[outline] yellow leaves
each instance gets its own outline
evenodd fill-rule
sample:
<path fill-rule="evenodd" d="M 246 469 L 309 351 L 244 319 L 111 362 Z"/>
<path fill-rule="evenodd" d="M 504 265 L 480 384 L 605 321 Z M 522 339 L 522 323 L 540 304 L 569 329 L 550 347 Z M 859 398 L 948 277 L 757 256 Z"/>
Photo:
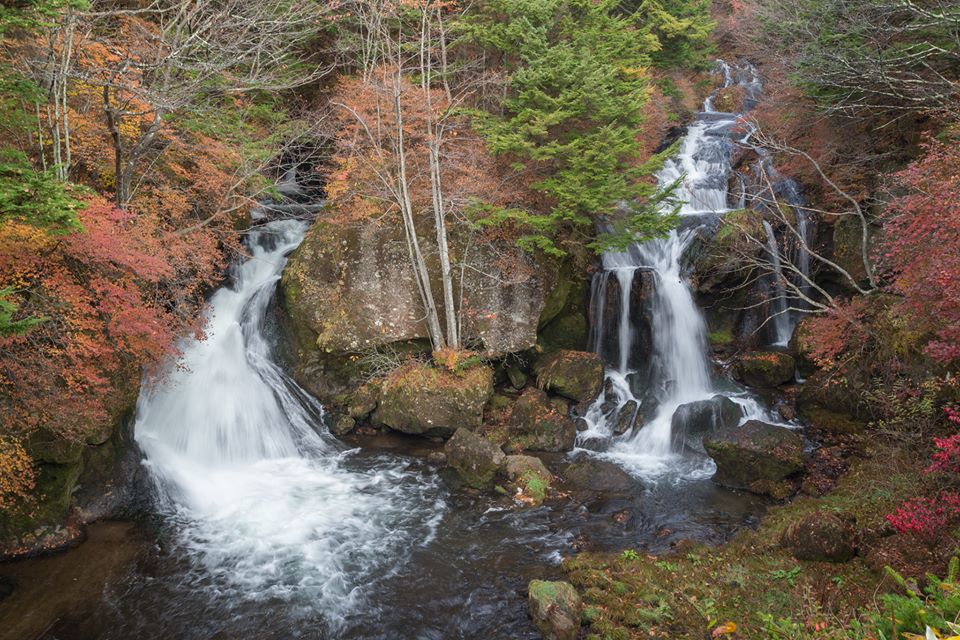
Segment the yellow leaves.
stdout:
<path fill-rule="evenodd" d="M 649 67 L 622 67 L 621 71 L 623 75 L 629 78 L 640 79 L 649 79 Z"/>
<path fill-rule="evenodd" d="M 737 624 L 732 621 L 727 621 L 713 629 L 711 633 L 711 638 L 718 638 L 722 636 L 734 634 L 737 630 Z"/>

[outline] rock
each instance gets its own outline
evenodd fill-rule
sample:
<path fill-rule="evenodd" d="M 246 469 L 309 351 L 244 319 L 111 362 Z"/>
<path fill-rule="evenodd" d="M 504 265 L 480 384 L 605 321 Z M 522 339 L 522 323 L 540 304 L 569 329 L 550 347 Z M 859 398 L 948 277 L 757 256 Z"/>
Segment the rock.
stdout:
<path fill-rule="evenodd" d="M 790 354 L 772 351 L 762 352 L 756 351 L 741 356 L 736 365 L 734 371 L 737 378 L 746 384 L 753 387 L 775 387 L 783 384 L 793 379 L 795 370 L 795 361 Z"/>
<path fill-rule="evenodd" d="M 854 518 L 850 515 L 827 511 L 819 511 L 810 514 L 791 524 L 781 533 L 780 545 L 799 560 L 837 562 L 845 562 L 854 557 L 856 549 L 856 532 Z"/>
<path fill-rule="evenodd" d="M 573 419 L 558 411 L 544 392 L 534 388 L 527 388 L 514 404 L 509 418 L 510 440 L 514 449 L 537 451 L 568 451 L 574 447 L 576 436 L 576 426 Z"/>
<path fill-rule="evenodd" d="M 483 424 L 483 409 L 493 392 L 493 372 L 489 367 L 477 366 L 458 374 L 422 363 L 417 363 L 402 367 L 388 375 L 381 384 L 380 401 L 372 419 L 375 424 L 384 425 L 403 433 L 448 436 L 459 428 L 475 429 Z"/>
<path fill-rule="evenodd" d="M 586 318 L 582 312 L 574 311 L 568 315 L 564 315 L 555 319 L 544 327 L 540 332 L 538 338 L 538 343 L 547 352 L 559 349 L 569 349 L 580 350 L 586 347 L 588 336 L 589 326 Z"/>
<path fill-rule="evenodd" d="M 604 379 L 604 365 L 599 355 L 582 351 L 560 350 L 542 359 L 536 365 L 537 381 L 539 388 L 556 393 L 577 402 L 590 401 L 599 395 Z"/>
<path fill-rule="evenodd" d="M 796 410 L 794 406 L 789 404 L 783 404 L 776 408 L 778 412 L 782 419 L 786 421 L 792 421 L 796 419 Z"/>
<path fill-rule="evenodd" d="M 789 342 L 789 349 L 794 358 L 798 375 L 808 377 L 819 369 L 813 354 L 813 348 L 815 335 L 811 329 L 811 322 L 813 318 L 808 317 L 799 319 Z"/>
<path fill-rule="evenodd" d="M 751 238 L 765 238 L 762 213 L 748 209 L 739 209 L 724 215 L 715 234 L 693 262 L 697 290 L 701 293 L 713 293 L 724 290 L 731 289 L 730 285 L 741 284 L 748 281 L 756 268 L 755 264 L 751 259 L 761 254 L 765 249 Z"/>
<path fill-rule="evenodd" d="M 402 224 L 375 222 L 363 224 L 347 221 L 339 222 L 335 216 L 323 216 L 310 228 L 282 274 L 281 295 L 303 359 L 308 351 L 341 355 L 399 342 L 422 341 L 429 337 Z M 474 244 L 465 252 L 469 234 L 460 230 L 466 227 L 453 225 L 450 230 L 450 251 L 459 256 L 468 255 L 473 269 L 464 270 L 463 295 L 479 313 L 463 315 L 462 337 L 465 343 L 477 344 L 487 357 L 531 349 L 536 343 L 538 328 L 565 307 L 567 294 L 557 286 L 563 263 L 553 257 L 523 251 L 509 238 Z M 427 260 L 432 282 L 441 281 L 439 260 Z M 416 224 L 425 230 L 432 227 L 432 219 L 425 214 Z"/>
<path fill-rule="evenodd" d="M 622 406 L 615 417 L 613 430 L 615 435 L 622 435 L 628 431 L 636 425 L 638 415 L 639 403 L 634 400 L 629 400 Z"/>
<path fill-rule="evenodd" d="M 445 446 L 444 451 L 448 463 L 457 473 L 466 485 L 479 489 L 486 489 L 491 487 L 498 471 L 505 460 L 506 456 L 501 449 L 491 442 L 480 436 L 464 428 L 459 428 Z"/>
<path fill-rule="evenodd" d="M 569 465 L 563 472 L 562 476 L 567 484 L 576 489 L 606 493 L 628 493 L 634 488 L 634 482 L 630 475 L 614 463 L 593 459 L 589 459 Z"/>
<path fill-rule="evenodd" d="M 810 376 L 803 385 L 796 399 L 797 414 L 815 428 L 835 434 L 853 434 L 862 432 L 867 426 L 867 407 L 863 406 L 862 399 L 869 384 L 866 380 L 854 375 L 831 376 L 823 372 L 817 372 Z"/>
<path fill-rule="evenodd" d="M 685 404 L 678 407 L 672 417 L 671 428 L 674 449 L 679 450 L 685 447 L 704 454 L 703 438 L 736 427 L 743 415 L 742 408 L 735 402 L 724 396 L 717 395 L 710 399 Z"/>
<path fill-rule="evenodd" d="M 532 506 L 539 506 L 546 497 L 546 493 L 553 481 L 553 476 L 540 459 L 532 456 L 520 455 L 508 455 L 505 460 L 502 471 L 510 480 L 516 484 L 519 491 L 514 498 Z"/>
<path fill-rule="evenodd" d="M 719 484 L 733 488 L 745 489 L 758 493 L 776 495 L 781 489 L 777 484 L 803 469 L 803 442 L 798 434 L 789 429 L 751 420 L 736 428 L 712 435 L 704 439 L 703 444 L 706 451 L 716 462 L 717 470 L 714 480 Z"/>
<path fill-rule="evenodd" d="M 545 640 L 576 640 L 580 628 L 581 610 L 581 600 L 573 586 L 567 582 L 534 580 L 528 586 L 528 604 L 533 621 Z"/>
<path fill-rule="evenodd" d="M 528 381 L 528 374 L 518 367 L 511 367 L 506 369 L 506 373 L 511 385 L 515 388 L 519 390 L 525 387 Z"/>
<path fill-rule="evenodd" d="M 585 418 L 580 417 L 575 420 L 576 430 L 579 432 L 587 431 L 589 428 L 589 424 Z"/>
<path fill-rule="evenodd" d="M 339 436 L 345 435 L 354 429 L 356 425 L 356 420 L 352 417 L 348 415 L 344 415 L 337 418 L 337 419 L 331 427 L 330 430 L 334 435 Z"/>
<path fill-rule="evenodd" d="M 356 389 L 353 393 L 350 400 L 348 412 L 349 416 L 357 420 L 363 420 L 369 417 L 377 407 L 379 400 L 379 388 L 377 385 L 368 383 Z"/>

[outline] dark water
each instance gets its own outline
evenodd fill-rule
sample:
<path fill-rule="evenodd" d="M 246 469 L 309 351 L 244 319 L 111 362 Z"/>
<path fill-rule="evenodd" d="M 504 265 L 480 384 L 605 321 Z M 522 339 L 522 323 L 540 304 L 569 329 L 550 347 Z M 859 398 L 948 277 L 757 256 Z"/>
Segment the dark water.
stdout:
<path fill-rule="evenodd" d="M 446 506 L 434 539 L 412 549 L 407 561 L 369 585 L 366 603 L 348 615 L 340 628 L 329 629 L 322 613 L 298 598 L 238 598 L 210 579 L 193 557 L 177 548 L 173 529 L 162 521 L 100 523 L 92 527 L 88 541 L 76 549 L 56 556 L 0 565 L 0 578 L 15 585 L 12 595 L 0 601 L 0 638 L 61 640 L 246 638 L 258 640 L 289 638 L 391 639 L 396 638 L 440 639 L 539 638 L 527 616 L 525 588 L 530 579 L 561 577 L 560 560 L 583 550 L 618 550 L 626 547 L 664 553 L 678 539 L 720 543 L 738 529 L 753 524 L 765 505 L 760 499 L 719 489 L 708 479 L 673 485 L 645 485 L 637 482 L 626 496 L 569 490 L 569 496 L 535 508 L 517 508 L 509 498 L 453 490 L 441 482 L 436 490 Z M 429 479 L 438 472 L 424 457 L 432 448 L 419 440 L 397 436 L 382 436 L 365 440 L 365 448 L 348 463 L 359 471 L 401 458 Z M 570 461 L 558 455 L 544 457 L 549 466 L 560 471 Z"/>

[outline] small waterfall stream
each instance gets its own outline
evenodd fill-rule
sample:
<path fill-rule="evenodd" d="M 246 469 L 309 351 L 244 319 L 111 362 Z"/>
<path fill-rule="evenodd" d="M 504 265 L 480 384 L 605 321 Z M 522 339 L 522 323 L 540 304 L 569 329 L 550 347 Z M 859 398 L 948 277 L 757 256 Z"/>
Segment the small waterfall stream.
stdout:
<path fill-rule="evenodd" d="M 697 227 L 728 212 L 728 184 L 731 174 L 730 156 L 741 114 L 717 112 L 713 107 L 716 91 L 705 100 L 704 109 L 688 129 L 677 156 L 667 160 L 657 177 L 661 188 L 680 180 L 676 194 L 683 223 L 666 237 L 636 244 L 626 251 L 606 254 L 602 257 L 603 271 L 594 278 L 591 348 L 610 359 L 602 350 L 607 280 L 612 273 L 620 285 L 617 366 L 608 368 L 604 391 L 583 416 L 588 428 L 578 435 L 578 446 L 614 461 L 639 477 L 650 479 L 666 478 L 689 480 L 711 476 L 716 468 L 708 457 L 676 449 L 673 436 L 673 416 L 681 405 L 724 395 L 741 405 L 745 419 L 759 419 L 773 423 L 780 422 L 744 390 L 734 387 L 721 388 L 711 380 L 704 317 L 695 302 L 684 272 L 684 255 L 695 236 Z M 630 322 L 631 288 L 637 270 L 651 271 L 655 280 L 649 308 L 653 348 L 647 373 L 628 369 L 633 329 L 623 325 Z M 723 89 L 738 83 L 746 93 L 745 108 L 751 108 L 762 89 L 754 68 L 735 69 L 721 61 L 719 65 L 724 77 Z M 636 405 L 646 420 L 621 436 L 613 432 L 621 412 Z M 789 340 L 789 318 L 783 313 L 778 321 L 778 339 Z M 767 225 L 773 245 L 771 256 L 779 256 L 771 229 Z M 740 202 L 746 202 L 745 189 L 741 189 Z M 785 305 L 784 294 L 776 298 Z"/>

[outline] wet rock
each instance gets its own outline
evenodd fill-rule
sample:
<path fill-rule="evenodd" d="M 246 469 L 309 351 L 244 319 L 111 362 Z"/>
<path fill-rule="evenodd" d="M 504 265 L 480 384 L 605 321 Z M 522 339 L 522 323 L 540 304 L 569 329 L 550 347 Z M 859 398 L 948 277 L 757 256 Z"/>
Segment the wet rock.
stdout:
<path fill-rule="evenodd" d="M 856 536 L 855 521 L 852 515 L 826 511 L 819 511 L 810 514 L 791 524 L 781 533 L 780 545 L 799 560 L 836 562 L 845 562 L 854 557 L 856 549 Z"/>
<path fill-rule="evenodd" d="M 576 436 L 576 426 L 574 420 L 556 409 L 544 392 L 534 388 L 527 388 L 514 404 L 509 421 L 509 439 L 515 450 L 546 451 L 568 451 L 574 447 Z"/>
<path fill-rule="evenodd" d="M 448 436 L 459 428 L 475 429 L 483 424 L 483 409 L 493 393 L 493 372 L 489 367 L 477 366 L 458 374 L 424 364 L 411 364 L 394 371 L 385 378 L 381 385 L 379 404 L 372 418 L 374 423 L 408 434 Z"/>
<path fill-rule="evenodd" d="M 742 407 L 725 396 L 716 395 L 711 399 L 684 404 L 677 408 L 671 420 L 671 430 L 675 449 L 685 447 L 701 453 L 706 452 L 703 446 L 703 438 L 736 427 L 743 415 Z"/>
<path fill-rule="evenodd" d="M 803 469 L 803 444 L 800 435 L 789 429 L 751 420 L 736 428 L 709 436 L 702 441 L 706 451 L 715 460 L 717 471 L 714 480 L 719 484 L 733 488 L 745 489 L 758 493 L 781 497 L 786 488 L 782 481 Z"/>
<path fill-rule="evenodd" d="M 614 420 L 614 426 L 613 431 L 615 435 L 622 435 L 633 428 L 637 423 L 639 404 L 634 400 L 629 400 L 619 410 Z"/>
<path fill-rule="evenodd" d="M 764 248 L 752 239 L 764 236 L 762 213 L 747 209 L 740 209 L 724 215 L 715 234 L 695 259 L 693 265 L 697 291 L 701 293 L 714 293 L 731 290 L 737 285 L 748 281 L 756 268 L 753 258 L 761 254 Z"/>
<path fill-rule="evenodd" d="M 631 491 L 634 485 L 633 479 L 622 468 L 611 462 L 593 459 L 587 459 L 570 465 L 563 471 L 562 476 L 567 485 L 574 489 L 606 493 L 627 493 Z"/>
<path fill-rule="evenodd" d="M 579 432 L 587 431 L 589 428 L 589 424 L 586 419 L 582 418 L 577 418 L 575 422 L 576 426 L 576 430 Z"/>
<path fill-rule="evenodd" d="M 604 366 L 601 358 L 596 354 L 582 351 L 560 350 L 542 359 L 536 365 L 537 383 L 539 388 L 558 394 L 577 402 L 590 401 L 599 395 L 604 379 Z"/>
<path fill-rule="evenodd" d="M 490 488 L 497 473 L 507 457 L 502 450 L 490 441 L 464 428 L 459 428 L 446 444 L 444 450 L 448 465 L 454 469 L 465 484 L 473 488 L 482 489 Z"/>
<path fill-rule="evenodd" d="M 789 349 L 794 358 L 798 375 L 808 377 L 819 369 L 813 354 L 813 348 L 815 336 L 811 329 L 811 322 L 813 318 L 808 317 L 799 319 L 789 342 Z"/>
<path fill-rule="evenodd" d="M 786 421 L 793 421 L 796 417 L 796 410 L 794 406 L 789 404 L 781 404 L 777 409 L 778 412 L 782 419 Z"/>
<path fill-rule="evenodd" d="M 356 426 L 356 420 L 352 417 L 348 415 L 344 415 L 337 418 L 337 419 L 331 427 L 330 430 L 334 435 L 339 436 L 345 435 L 353 430 Z"/>
<path fill-rule="evenodd" d="M 546 497 L 546 493 L 552 484 L 554 478 L 541 460 L 533 456 L 521 455 L 507 455 L 501 471 L 518 488 L 514 498 L 531 506 L 539 506 Z"/>
<path fill-rule="evenodd" d="M 533 622 L 545 640 L 575 640 L 579 632 L 582 607 L 580 597 L 572 585 L 566 582 L 533 580 L 528 585 L 528 604 Z"/>
<path fill-rule="evenodd" d="M 736 365 L 734 371 L 737 378 L 749 386 L 769 388 L 779 386 L 793 379 L 795 370 L 795 362 L 792 356 L 788 353 L 769 351 L 765 352 L 757 351 L 742 355 Z"/>

